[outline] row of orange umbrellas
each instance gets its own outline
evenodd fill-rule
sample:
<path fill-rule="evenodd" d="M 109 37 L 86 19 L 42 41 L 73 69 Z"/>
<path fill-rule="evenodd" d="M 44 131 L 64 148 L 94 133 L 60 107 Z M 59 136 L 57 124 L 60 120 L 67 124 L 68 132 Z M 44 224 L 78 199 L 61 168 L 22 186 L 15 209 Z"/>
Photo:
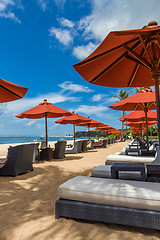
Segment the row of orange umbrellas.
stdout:
<path fill-rule="evenodd" d="M 97 130 L 97 134 L 98 136 L 98 131 L 100 127 L 102 127 L 106 129 L 106 127 L 111 128 L 112 128 L 107 125 L 97 121 L 90 118 L 86 118 L 82 116 L 77 114 L 78 113 L 73 112 L 71 116 L 65 117 L 54 122 L 65 125 L 66 124 L 73 124 L 74 132 L 74 142 L 75 140 L 75 126 L 89 127 L 88 128 L 89 140 L 90 138 L 90 128 L 94 128 L 94 127 L 98 128 L 95 130 Z"/>
<path fill-rule="evenodd" d="M 72 112 L 72 113 L 61 108 L 55 106 L 51 103 L 47 102 L 47 101 L 45 98 L 44 101 L 38 105 L 24 112 L 17 115 L 15 116 L 22 119 L 26 118 L 30 119 L 34 119 L 45 118 L 45 122 L 46 142 L 46 148 L 48 145 L 48 138 L 47 119 L 50 118 L 56 118 L 64 116 L 64 117 L 56 121 L 56 123 L 63 124 L 73 124 L 74 130 L 74 142 L 75 140 L 75 126 L 87 126 L 88 128 L 92 127 L 109 126 L 94 120 L 93 119 L 84 117 L 74 112 Z"/>
<path fill-rule="evenodd" d="M 145 120 L 146 128 L 146 135 L 147 145 L 147 149 L 149 149 L 148 132 L 148 111 L 152 109 L 156 109 L 156 105 L 155 92 L 154 93 L 151 89 L 143 88 L 145 89 L 141 90 L 137 93 L 127 98 L 115 103 L 111 105 L 110 106 L 111 109 L 129 111 L 134 110 L 134 111 L 128 119 L 133 119 L 138 120 L 138 116 L 139 116 L 139 120 Z M 141 112 L 141 115 L 135 113 L 135 112 L 139 111 Z M 151 113 L 150 111 L 150 115 L 154 113 L 153 112 Z M 124 119 L 127 119 L 125 116 Z M 155 117 L 155 114 L 154 115 Z M 156 117 L 157 119 L 157 116 Z"/>
<path fill-rule="evenodd" d="M 86 80 L 91 83 L 103 86 L 112 87 L 136 87 L 155 86 L 155 93 L 150 93 L 147 97 L 147 101 L 143 101 L 145 92 L 142 97 L 137 93 L 136 106 L 134 103 L 136 102 L 130 102 L 129 108 L 124 104 L 122 109 L 129 110 L 140 110 L 144 109 L 146 121 L 147 126 L 147 111 L 150 109 L 156 109 L 157 113 L 158 135 L 160 140 L 160 95 L 159 91 L 160 69 L 160 28 L 156 21 L 152 21 L 146 26 L 141 29 L 130 30 L 120 31 L 114 31 L 110 32 L 104 40 L 99 46 L 92 54 L 82 61 L 74 65 L 74 67 L 79 74 Z M 117 109 L 121 109 L 119 105 Z M 141 102 L 143 104 L 138 104 Z M 146 130 L 148 129 L 146 125 Z M 148 147 L 148 140 L 147 145 Z"/>

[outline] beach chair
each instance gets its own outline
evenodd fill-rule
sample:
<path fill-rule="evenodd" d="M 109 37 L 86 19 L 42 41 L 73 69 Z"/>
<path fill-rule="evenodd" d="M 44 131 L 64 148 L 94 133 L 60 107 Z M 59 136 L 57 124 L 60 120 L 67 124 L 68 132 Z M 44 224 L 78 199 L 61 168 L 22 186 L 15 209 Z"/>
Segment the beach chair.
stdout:
<path fill-rule="evenodd" d="M 160 190 L 159 183 L 126 180 L 112 179 L 97 178 L 93 177 L 81 176 L 77 176 L 60 185 L 57 192 L 58 198 L 55 204 L 55 218 L 58 219 L 62 217 L 92 221 L 107 223 L 119 224 L 127 226 L 133 226 L 160 230 L 160 209 L 159 205 L 160 199 Z"/>
<path fill-rule="evenodd" d="M 107 143 L 107 139 L 105 139 L 100 142 L 94 144 L 94 148 L 106 148 Z"/>
<path fill-rule="evenodd" d="M 56 145 L 55 143 L 55 148 L 53 152 L 53 158 L 57 159 L 61 159 L 65 158 L 65 153 L 66 143 L 68 142 L 64 141 L 57 141 Z"/>
<path fill-rule="evenodd" d="M 77 141 L 73 144 L 75 145 L 71 148 L 66 148 L 65 151 L 66 154 L 74 154 L 78 153 L 78 141 Z"/>
<path fill-rule="evenodd" d="M 94 148 L 94 140 L 89 140 L 87 143 L 87 150 L 95 149 Z"/>
<path fill-rule="evenodd" d="M 39 147 L 39 143 L 35 143 L 34 152 L 33 158 L 33 162 L 31 163 L 36 163 L 36 161 L 40 161 L 40 156 Z"/>
<path fill-rule="evenodd" d="M 38 144 L 34 144 L 34 143 L 32 144 L 26 144 L 20 145 L 13 147 L 8 148 L 8 153 L 6 158 L 6 162 L 0 169 L 0 176 L 14 176 L 14 177 L 20 174 L 25 173 L 29 171 L 33 171 L 33 167 L 32 164 L 35 160 L 36 155 L 35 152 L 37 152 L 38 146 Z"/>
<path fill-rule="evenodd" d="M 77 141 L 78 143 L 78 153 L 81 153 L 82 151 L 82 140 Z"/>
<path fill-rule="evenodd" d="M 87 144 L 88 140 L 83 140 L 82 143 L 82 152 L 86 152 L 87 150 Z"/>
<path fill-rule="evenodd" d="M 46 148 L 46 142 L 44 141 L 43 140 L 40 144 L 40 149 Z"/>

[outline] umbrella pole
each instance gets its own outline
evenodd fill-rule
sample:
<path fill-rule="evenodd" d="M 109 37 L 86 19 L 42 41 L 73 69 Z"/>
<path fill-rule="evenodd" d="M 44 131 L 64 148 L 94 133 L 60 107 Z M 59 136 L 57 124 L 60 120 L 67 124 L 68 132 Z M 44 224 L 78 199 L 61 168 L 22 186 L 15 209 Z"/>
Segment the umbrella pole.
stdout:
<path fill-rule="evenodd" d="M 127 139 L 127 124 L 126 126 L 126 141 Z"/>
<path fill-rule="evenodd" d="M 75 142 L 75 124 L 73 124 L 73 128 L 74 140 L 74 144 Z"/>
<path fill-rule="evenodd" d="M 157 116 L 157 128 L 158 138 L 160 142 L 160 103 L 159 88 L 159 76 L 155 75 L 157 76 L 153 76 L 153 78 L 155 81 L 155 88 L 156 102 Z M 160 143 L 159 145 L 159 152 L 160 150 Z"/>
<path fill-rule="evenodd" d="M 47 125 L 47 114 L 45 114 L 45 123 L 46 137 L 46 148 L 48 145 L 48 138 Z"/>
<path fill-rule="evenodd" d="M 147 147 L 147 151 L 149 151 L 149 146 L 148 133 L 148 125 L 147 114 L 148 110 L 145 106 L 144 110 L 145 114 L 146 130 L 146 137 Z"/>
<path fill-rule="evenodd" d="M 124 136 L 124 122 L 122 122 L 122 139 Z M 124 110 L 123 112 L 123 118 L 124 116 Z"/>
<path fill-rule="evenodd" d="M 90 126 L 88 124 L 88 135 L 90 141 Z"/>
<path fill-rule="evenodd" d="M 144 121 L 142 119 L 142 140 L 144 143 Z"/>
<path fill-rule="evenodd" d="M 139 133 L 140 141 L 142 141 L 142 124 L 140 124 L 139 129 Z"/>

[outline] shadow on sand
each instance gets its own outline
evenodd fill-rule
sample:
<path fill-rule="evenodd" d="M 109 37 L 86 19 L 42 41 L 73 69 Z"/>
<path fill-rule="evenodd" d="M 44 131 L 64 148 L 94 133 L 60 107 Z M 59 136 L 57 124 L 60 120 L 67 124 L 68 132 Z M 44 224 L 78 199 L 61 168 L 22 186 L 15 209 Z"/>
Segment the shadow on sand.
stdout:
<path fill-rule="evenodd" d="M 61 184 L 75 176 L 82 175 L 89 175 L 90 169 L 79 172 L 71 173 L 66 172 L 57 166 L 37 164 L 33 172 L 21 175 L 15 178 L 11 177 L 0 177 L 1 184 L 0 187 L 0 224 L 1 240 L 11 240 L 20 239 L 24 240 L 37 239 L 68 240 L 72 239 L 76 240 L 107 239 L 107 240 L 114 239 L 147 239 L 147 240 L 160 238 L 160 233 L 157 231 L 117 225 L 100 223 L 73 220 L 69 220 L 62 218 L 55 220 L 55 202 L 57 198 L 57 187 Z"/>

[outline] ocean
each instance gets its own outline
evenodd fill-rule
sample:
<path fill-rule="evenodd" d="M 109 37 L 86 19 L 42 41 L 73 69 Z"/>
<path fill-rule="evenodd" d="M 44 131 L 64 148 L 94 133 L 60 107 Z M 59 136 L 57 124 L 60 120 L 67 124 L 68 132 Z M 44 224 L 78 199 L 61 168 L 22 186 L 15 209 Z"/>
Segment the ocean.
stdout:
<path fill-rule="evenodd" d="M 0 144 L 4 144 L 17 143 L 35 142 L 38 142 L 45 141 L 45 137 L 41 137 L 35 136 L 31 137 L 19 136 L 2 136 L 4 137 L 0 137 Z M 60 137 L 62 136 L 58 137 L 59 136 L 55 137 L 48 137 L 48 142 L 51 141 L 63 140 L 70 141 L 68 140 L 73 140 L 73 137 L 72 136 L 68 136 Z"/>

